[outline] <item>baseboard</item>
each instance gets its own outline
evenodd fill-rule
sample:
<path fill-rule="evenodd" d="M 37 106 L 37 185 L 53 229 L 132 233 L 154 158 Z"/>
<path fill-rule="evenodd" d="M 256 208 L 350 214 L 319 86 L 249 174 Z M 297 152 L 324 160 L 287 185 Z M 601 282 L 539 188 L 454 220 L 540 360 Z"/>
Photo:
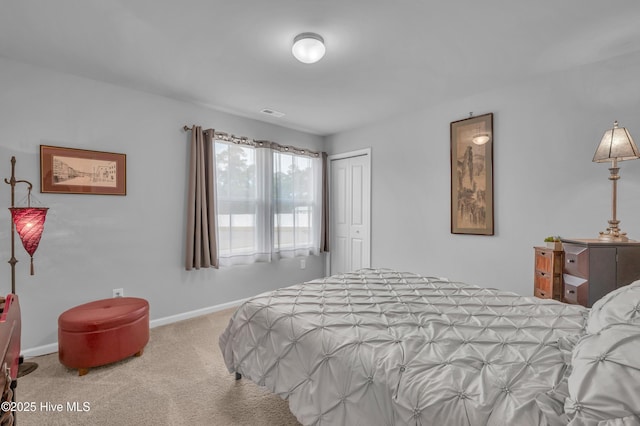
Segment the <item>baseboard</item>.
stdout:
<path fill-rule="evenodd" d="M 209 307 L 170 316 L 153 320 L 150 321 L 150 328 L 165 325 L 184 320 L 204 315 L 240 305 L 250 298 L 245 299 L 237 300 Z"/>
<path fill-rule="evenodd" d="M 57 352 L 58 350 L 58 343 L 57 342 L 50 344 L 26 349 L 21 351 L 21 354 L 25 359 L 37 356 L 44 355 Z"/>
<path fill-rule="evenodd" d="M 246 298 L 221 304 L 182 313 L 162 318 L 155 319 L 150 321 L 150 328 L 166 325 L 188 319 L 200 316 L 238 306 L 245 302 L 249 298 Z M 21 354 L 25 359 L 48 354 L 54 353 L 58 351 L 58 342 L 32 348 L 22 349 Z"/>

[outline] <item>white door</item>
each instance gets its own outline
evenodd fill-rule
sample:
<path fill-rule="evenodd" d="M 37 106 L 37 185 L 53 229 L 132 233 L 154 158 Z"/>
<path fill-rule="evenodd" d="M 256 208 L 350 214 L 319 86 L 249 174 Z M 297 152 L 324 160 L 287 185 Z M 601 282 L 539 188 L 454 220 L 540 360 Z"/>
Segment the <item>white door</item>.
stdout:
<path fill-rule="evenodd" d="M 370 195 L 371 189 L 370 178 L 370 154 L 367 150 L 354 153 L 330 157 L 331 180 L 330 193 L 330 216 L 331 220 L 330 229 L 331 237 L 330 244 L 330 274 L 349 272 L 362 268 L 370 267 Z"/>

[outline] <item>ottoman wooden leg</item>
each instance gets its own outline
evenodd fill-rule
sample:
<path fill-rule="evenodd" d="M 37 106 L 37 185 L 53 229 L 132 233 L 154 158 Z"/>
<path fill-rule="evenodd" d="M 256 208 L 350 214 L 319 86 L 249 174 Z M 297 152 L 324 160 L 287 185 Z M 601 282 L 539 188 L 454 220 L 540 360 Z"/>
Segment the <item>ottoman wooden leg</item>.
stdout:
<path fill-rule="evenodd" d="M 78 370 L 78 374 L 79 376 L 83 376 L 87 374 L 89 372 L 89 368 L 79 368 Z"/>

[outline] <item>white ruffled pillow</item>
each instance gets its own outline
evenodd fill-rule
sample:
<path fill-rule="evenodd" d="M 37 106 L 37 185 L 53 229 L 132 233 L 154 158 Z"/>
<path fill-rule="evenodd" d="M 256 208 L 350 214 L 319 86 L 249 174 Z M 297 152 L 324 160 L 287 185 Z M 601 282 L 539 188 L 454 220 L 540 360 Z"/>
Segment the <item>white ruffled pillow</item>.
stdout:
<path fill-rule="evenodd" d="M 602 298 L 594 303 L 589 313 L 586 326 L 586 332 L 593 335 L 611 324 L 628 323 L 640 325 L 640 280 L 615 290 L 606 295 Z"/>
<path fill-rule="evenodd" d="M 602 329 L 599 333 L 584 336 L 573 350 L 572 369 L 568 379 L 568 389 L 569 395 L 565 400 L 564 411 L 570 420 L 569 426 L 595 426 L 599 424 L 625 425 L 640 418 L 640 324 L 616 324 Z M 617 423 L 624 419 L 628 423 Z"/>
<path fill-rule="evenodd" d="M 543 416 L 546 421 L 545 426 L 566 426 L 570 420 L 564 411 L 565 398 L 569 397 L 568 386 L 568 378 L 571 372 L 571 361 L 574 347 L 580 339 L 580 335 L 561 336 L 558 340 L 558 348 L 561 353 L 564 360 L 564 371 L 559 382 L 550 390 L 544 393 L 541 393 L 536 396 L 535 401 Z"/>
<path fill-rule="evenodd" d="M 640 416 L 634 416 L 629 416 L 622 418 L 611 419 L 602 421 L 598 423 L 598 426 L 640 426 Z"/>

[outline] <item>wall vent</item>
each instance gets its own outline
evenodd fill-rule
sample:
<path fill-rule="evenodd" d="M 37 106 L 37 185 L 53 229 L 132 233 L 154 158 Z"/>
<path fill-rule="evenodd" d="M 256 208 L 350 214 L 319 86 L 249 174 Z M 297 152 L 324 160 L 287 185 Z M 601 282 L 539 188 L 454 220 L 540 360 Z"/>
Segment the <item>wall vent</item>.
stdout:
<path fill-rule="evenodd" d="M 274 109 L 265 108 L 260 111 L 260 112 L 274 117 L 277 118 L 283 117 L 285 114 L 281 112 L 273 110 Z"/>

